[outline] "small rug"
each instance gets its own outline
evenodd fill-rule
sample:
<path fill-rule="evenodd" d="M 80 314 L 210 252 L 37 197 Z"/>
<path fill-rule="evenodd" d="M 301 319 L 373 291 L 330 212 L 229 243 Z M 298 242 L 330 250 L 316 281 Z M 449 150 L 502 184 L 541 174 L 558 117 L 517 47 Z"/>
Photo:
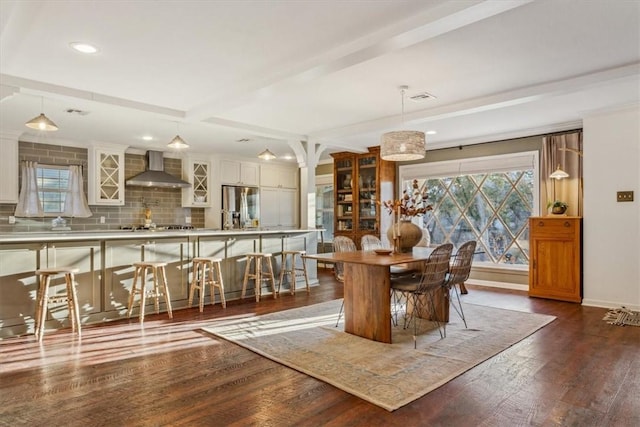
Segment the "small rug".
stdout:
<path fill-rule="evenodd" d="M 218 321 L 203 330 L 238 344 L 256 353 L 323 381 L 390 411 L 397 409 L 435 389 L 528 336 L 553 321 L 556 317 L 468 304 L 463 305 L 469 329 L 465 329 L 463 323 L 454 312 L 446 330 L 446 339 L 441 339 L 437 328 L 428 326 L 430 322 L 422 321 L 423 334 L 418 336 L 416 350 L 413 343 L 412 330 L 403 330 L 401 326 L 393 328 L 392 336 L 393 344 L 379 343 L 343 332 L 343 324 L 334 327 L 342 300 L 336 300 L 265 315 Z"/>
<path fill-rule="evenodd" d="M 607 313 L 603 319 L 604 320 L 613 325 L 622 326 L 630 325 L 633 326 L 640 326 L 640 312 L 635 312 L 624 307 L 617 309 L 612 309 Z"/>

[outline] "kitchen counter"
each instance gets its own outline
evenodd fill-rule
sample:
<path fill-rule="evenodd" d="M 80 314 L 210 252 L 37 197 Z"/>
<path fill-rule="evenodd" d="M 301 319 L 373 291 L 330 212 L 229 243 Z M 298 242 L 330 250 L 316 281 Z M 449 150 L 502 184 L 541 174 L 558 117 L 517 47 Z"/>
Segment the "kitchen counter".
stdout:
<path fill-rule="evenodd" d="M 275 277 L 279 277 L 281 265 L 280 253 L 285 250 L 305 250 L 309 253 L 316 253 L 319 230 L 314 229 L 266 230 L 258 229 L 230 230 L 196 229 L 190 230 L 115 230 L 0 233 L 0 339 L 15 336 L 33 333 L 37 287 L 36 269 L 59 266 L 73 266 L 79 269 L 76 279 L 82 324 L 102 323 L 109 320 L 126 318 L 129 294 L 133 279 L 133 261 L 162 261 L 167 263 L 166 271 L 173 309 L 187 308 L 191 278 L 191 260 L 195 257 L 221 257 L 226 301 L 240 298 L 247 253 L 259 251 L 272 253 Z M 66 304 L 51 310 L 45 323 L 47 329 L 56 329 L 69 326 Z M 308 261 L 309 282 L 312 287 L 318 284 L 315 261 Z M 211 307 L 207 291 L 205 310 L 222 310 L 219 303 Z M 282 297 L 288 297 L 291 284 L 286 281 L 282 286 Z M 253 283 L 250 283 L 247 297 L 253 301 Z M 56 279 L 52 286 L 54 290 L 63 283 Z M 147 308 L 148 313 L 155 312 L 152 303 Z M 298 281 L 294 286 L 303 287 L 304 283 Z M 135 308 L 132 317 L 137 317 L 139 311 Z"/>

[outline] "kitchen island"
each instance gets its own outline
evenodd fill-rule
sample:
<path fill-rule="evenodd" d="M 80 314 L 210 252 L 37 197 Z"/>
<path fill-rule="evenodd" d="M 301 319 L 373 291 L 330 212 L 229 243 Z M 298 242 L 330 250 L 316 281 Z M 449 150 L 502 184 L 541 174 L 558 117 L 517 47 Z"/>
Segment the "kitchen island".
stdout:
<path fill-rule="evenodd" d="M 92 324 L 126 317 L 128 299 L 133 279 L 133 261 L 167 261 L 167 274 L 173 310 L 187 307 L 192 257 L 221 257 L 226 300 L 239 299 L 247 252 L 263 251 L 274 253 L 274 270 L 277 276 L 281 267 L 279 254 L 284 250 L 305 250 L 310 253 L 316 253 L 318 229 L 286 230 L 224 230 L 196 229 L 192 230 L 116 230 L 15 233 L 0 234 L 0 339 L 33 333 L 37 285 L 36 269 L 57 266 L 73 266 L 79 268 L 76 278 L 82 324 Z M 45 325 L 47 329 L 67 327 L 69 322 L 66 304 L 51 308 Z M 317 284 L 317 270 L 313 262 L 309 262 L 309 281 L 312 286 Z M 53 291 L 63 286 L 61 280 L 54 282 Z M 221 309 L 220 305 L 204 309 Z M 282 290 L 288 290 L 288 284 L 284 284 Z M 205 301 L 208 305 L 210 297 L 208 293 Z M 154 312 L 151 303 L 147 311 Z"/>

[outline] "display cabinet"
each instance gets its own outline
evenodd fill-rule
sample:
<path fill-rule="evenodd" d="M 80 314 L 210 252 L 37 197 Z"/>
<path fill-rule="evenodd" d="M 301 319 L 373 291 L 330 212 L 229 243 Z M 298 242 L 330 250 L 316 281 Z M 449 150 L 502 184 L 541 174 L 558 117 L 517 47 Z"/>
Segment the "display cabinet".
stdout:
<path fill-rule="evenodd" d="M 360 154 L 342 152 L 332 154 L 334 161 L 334 193 L 335 197 L 334 210 L 334 236 L 342 235 L 349 237 L 359 246 L 361 237 L 366 234 L 373 234 L 380 237 L 382 233 L 386 231 L 391 221 L 381 209 L 380 201 L 394 199 L 395 179 L 395 164 L 380 159 L 379 147 L 370 147 L 368 153 Z"/>
<path fill-rule="evenodd" d="M 183 172 L 183 179 L 191 183 L 192 187 L 182 188 L 182 194 L 183 198 L 182 203 L 183 207 L 211 207 L 211 161 L 204 159 L 197 159 L 189 157 L 183 160 L 182 170 Z"/>
<path fill-rule="evenodd" d="M 543 217 L 533 217 L 529 219 L 530 234 L 529 238 L 530 248 L 529 296 L 575 302 L 582 302 L 582 271 L 581 230 L 582 218 L 560 215 Z"/>
<path fill-rule="evenodd" d="M 88 163 L 88 203 L 91 205 L 115 205 L 119 206 L 124 205 L 125 201 L 124 181 L 125 157 L 125 152 L 126 146 L 106 145 L 94 146 L 89 149 Z"/>

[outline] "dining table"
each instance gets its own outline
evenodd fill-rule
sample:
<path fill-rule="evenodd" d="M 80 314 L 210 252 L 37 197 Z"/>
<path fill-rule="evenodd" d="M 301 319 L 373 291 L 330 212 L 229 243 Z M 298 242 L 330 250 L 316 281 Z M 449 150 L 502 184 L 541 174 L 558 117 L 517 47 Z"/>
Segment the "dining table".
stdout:
<path fill-rule="evenodd" d="M 391 267 L 401 264 L 424 262 L 429 258 L 432 248 L 414 248 L 412 252 L 406 253 L 364 251 L 336 252 L 316 254 L 306 254 L 304 258 L 330 263 L 343 263 L 344 287 L 344 328 L 345 332 L 376 341 L 386 343 L 392 343 L 391 322 Z"/>

